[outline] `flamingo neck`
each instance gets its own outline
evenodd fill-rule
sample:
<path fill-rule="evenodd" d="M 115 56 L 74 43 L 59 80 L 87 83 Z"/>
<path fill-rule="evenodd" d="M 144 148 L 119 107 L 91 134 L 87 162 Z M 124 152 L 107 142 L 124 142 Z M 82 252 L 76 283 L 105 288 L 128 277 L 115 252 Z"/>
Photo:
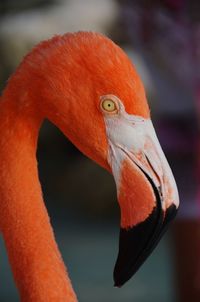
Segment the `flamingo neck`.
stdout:
<path fill-rule="evenodd" d="M 36 153 L 38 133 L 42 120 L 34 115 L 30 109 L 26 111 L 26 109 L 19 110 L 10 100 L 3 99 L 0 103 L 0 199 L 1 203 L 0 214 L 0 226 L 5 242 L 15 280 L 21 296 L 21 301 L 26 302 L 42 302 L 46 301 L 53 302 L 73 302 L 77 301 L 56 243 L 49 219 L 42 197 L 41 187 L 39 182 L 37 166 Z"/>

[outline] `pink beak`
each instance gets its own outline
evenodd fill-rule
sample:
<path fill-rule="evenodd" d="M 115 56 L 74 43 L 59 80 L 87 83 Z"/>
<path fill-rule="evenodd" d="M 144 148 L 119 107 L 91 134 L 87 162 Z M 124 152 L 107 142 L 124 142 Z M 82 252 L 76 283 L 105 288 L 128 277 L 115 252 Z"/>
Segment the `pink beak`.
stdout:
<path fill-rule="evenodd" d="M 121 286 L 128 280 L 129 280 L 151 253 L 168 227 L 170 221 L 175 217 L 179 203 L 178 193 L 173 175 L 158 141 L 151 120 L 142 118 L 138 116 L 128 115 L 125 111 L 119 115 L 106 117 L 105 121 L 109 147 L 108 161 L 111 167 L 116 182 L 118 198 L 121 211 L 121 224 L 119 246 L 119 252 L 114 271 L 115 286 Z"/>

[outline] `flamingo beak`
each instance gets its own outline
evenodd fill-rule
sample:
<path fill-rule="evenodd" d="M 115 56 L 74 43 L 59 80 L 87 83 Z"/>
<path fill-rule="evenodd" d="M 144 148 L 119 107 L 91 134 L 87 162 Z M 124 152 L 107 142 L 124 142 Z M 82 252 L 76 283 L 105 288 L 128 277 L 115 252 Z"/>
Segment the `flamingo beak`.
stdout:
<path fill-rule="evenodd" d="M 125 112 L 117 116 L 109 116 L 105 118 L 106 129 L 107 133 L 109 147 L 108 156 L 108 161 L 115 179 L 117 189 L 118 199 L 121 211 L 121 223 L 119 243 L 119 251 L 114 270 L 114 278 L 115 286 L 120 287 L 133 276 L 151 253 L 163 235 L 172 219 L 175 217 L 179 203 L 178 193 L 174 178 L 157 138 L 151 120 L 142 118 L 138 116 L 129 115 Z"/>

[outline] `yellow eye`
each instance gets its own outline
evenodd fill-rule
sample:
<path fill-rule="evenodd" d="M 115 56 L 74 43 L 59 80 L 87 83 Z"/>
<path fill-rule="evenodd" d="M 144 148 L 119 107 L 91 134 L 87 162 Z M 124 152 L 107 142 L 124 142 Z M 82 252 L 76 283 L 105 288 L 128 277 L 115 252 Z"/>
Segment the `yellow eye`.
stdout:
<path fill-rule="evenodd" d="M 116 113 L 118 112 L 118 108 L 116 104 L 117 103 L 112 100 L 112 99 L 106 98 L 102 100 L 101 105 L 102 110 L 107 112 L 108 113 Z"/>

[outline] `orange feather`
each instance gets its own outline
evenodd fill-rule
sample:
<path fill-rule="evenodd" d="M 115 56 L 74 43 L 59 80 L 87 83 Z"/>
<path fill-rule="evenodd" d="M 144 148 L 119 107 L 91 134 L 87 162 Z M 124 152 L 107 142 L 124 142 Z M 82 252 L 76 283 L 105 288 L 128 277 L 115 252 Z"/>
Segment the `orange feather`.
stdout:
<path fill-rule="evenodd" d="M 107 142 L 103 117 L 98 109 L 100 96 L 111 92 L 119 97 L 123 102 L 128 113 L 149 117 L 149 111 L 143 86 L 132 64 L 122 50 L 110 40 L 102 35 L 94 33 L 80 32 L 75 34 L 68 34 L 61 36 L 57 36 L 36 46 L 24 59 L 19 67 L 9 81 L 1 99 L 0 106 L 0 197 L 1 204 L 0 211 L 0 226 L 6 245 L 15 280 L 21 294 L 21 301 L 25 302 L 64 301 L 73 302 L 77 301 L 64 265 L 57 247 L 54 236 L 42 198 L 41 188 L 38 177 L 36 153 L 38 133 L 44 118 L 48 118 L 61 129 L 68 138 L 85 154 L 110 171 L 107 161 Z"/>

